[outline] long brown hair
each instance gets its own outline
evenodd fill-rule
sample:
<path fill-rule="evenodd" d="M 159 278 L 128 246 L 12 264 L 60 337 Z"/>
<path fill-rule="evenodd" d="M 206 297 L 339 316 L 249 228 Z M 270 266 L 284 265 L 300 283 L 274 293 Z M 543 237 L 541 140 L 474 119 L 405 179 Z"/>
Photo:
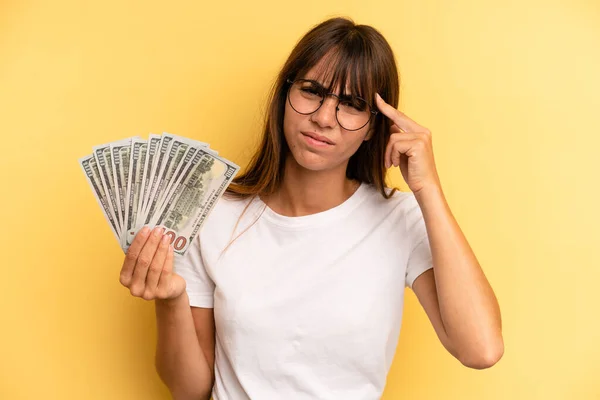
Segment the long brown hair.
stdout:
<path fill-rule="evenodd" d="M 293 49 L 273 85 L 268 98 L 268 110 L 265 116 L 263 136 L 260 145 L 243 174 L 237 176 L 225 191 L 227 196 L 242 199 L 262 194 L 266 195 L 273 194 L 280 186 L 283 180 L 285 161 L 289 151 L 283 130 L 284 113 L 287 97 L 288 86 L 287 79 L 293 80 L 304 75 L 326 55 L 323 82 L 327 82 L 327 77 L 332 76 L 329 91 L 339 83 L 341 88 L 345 88 L 348 81 L 352 94 L 357 94 L 367 100 L 375 110 L 375 96 L 376 91 L 390 105 L 397 107 L 399 98 L 399 78 L 393 51 L 383 36 L 373 27 L 366 25 L 356 25 L 352 19 L 336 17 L 326 20 L 315 26 L 302 37 Z M 384 157 L 386 145 L 389 139 L 389 129 L 392 122 L 379 112 L 370 123 L 373 130 L 371 138 L 363 142 L 359 148 L 349 160 L 346 173 L 347 178 L 374 185 L 385 198 L 390 198 L 393 192 L 386 194 Z"/>

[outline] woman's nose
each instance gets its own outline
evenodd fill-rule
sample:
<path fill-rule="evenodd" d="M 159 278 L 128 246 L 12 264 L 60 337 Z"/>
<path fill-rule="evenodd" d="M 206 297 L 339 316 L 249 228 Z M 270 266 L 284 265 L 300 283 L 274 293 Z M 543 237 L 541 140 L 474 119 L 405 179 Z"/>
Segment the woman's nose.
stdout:
<path fill-rule="evenodd" d="M 337 123 L 336 112 L 337 114 L 337 106 L 338 102 L 336 97 L 331 96 L 324 99 L 322 104 L 319 109 L 312 114 L 312 120 L 316 122 L 322 127 L 334 127 Z"/>

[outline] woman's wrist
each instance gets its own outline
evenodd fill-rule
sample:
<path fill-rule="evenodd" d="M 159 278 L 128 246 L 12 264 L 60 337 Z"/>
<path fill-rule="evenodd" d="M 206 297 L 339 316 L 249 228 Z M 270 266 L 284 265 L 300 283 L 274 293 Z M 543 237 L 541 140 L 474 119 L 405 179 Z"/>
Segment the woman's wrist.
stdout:
<path fill-rule="evenodd" d="M 185 305 L 189 306 L 189 300 L 186 289 L 181 294 L 176 297 L 165 299 L 155 299 L 156 303 L 165 306 L 165 307 L 174 308 L 181 306 L 181 304 L 185 304 Z"/>

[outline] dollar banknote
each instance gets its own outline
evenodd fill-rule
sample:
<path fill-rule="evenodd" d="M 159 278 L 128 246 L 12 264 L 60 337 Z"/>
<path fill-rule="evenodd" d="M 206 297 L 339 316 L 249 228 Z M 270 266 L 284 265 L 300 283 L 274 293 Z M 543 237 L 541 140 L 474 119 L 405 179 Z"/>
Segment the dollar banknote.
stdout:
<path fill-rule="evenodd" d="M 112 168 L 112 164 L 110 147 L 110 143 L 105 144 L 93 147 L 94 154 L 98 168 L 102 185 L 103 188 L 109 201 L 109 205 L 112 215 L 114 215 L 118 230 L 120 236 L 122 232 L 122 223 L 120 215 L 120 211 L 117 197 L 115 193 L 114 180 Z"/>
<path fill-rule="evenodd" d="M 131 142 L 133 138 L 117 141 L 119 142 L 110 143 L 110 149 L 113 175 L 116 201 L 118 205 L 120 216 L 119 216 L 122 223 L 122 229 L 125 229 L 126 211 L 126 204 L 127 184 L 129 169 Z"/>
<path fill-rule="evenodd" d="M 129 166 L 129 171 L 127 176 L 126 191 L 126 207 L 124 228 L 127 232 L 134 226 L 137 215 L 137 209 L 140 196 L 140 191 L 141 181 L 143 174 L 143 168 L 147 145 L 147 141 L 137 137 L 132 138 Z M 120 243 L 122 248 L 126 248 L 126 239 L 127 235 L 123 234 L 120 238 Z"/>
<path fill-rule="evenodd" d="M 212 209 L 214 204 L 224 191 L 238 171 L 239 168 L 220 157 L 199 150 L 197 156 L 203 153 L 198 162 L 189 168 L 181 177 L 180 181 L 169 195 L 159 213 L 155 213 L 149 221 L 151 225 L 159 225 L 166 227 L 166 234 L 171 236 L 175 252 L 183 255 Z"/>
<path fill-rule="evenodd" d="M 180 163 L 188 149 L 194 146 L 202 148 L 208 148 L 208 144 L 200 142 L 193 142 L 182 137 L 166 133 L 163 136 L 163 140 L 168 139 L 169 143 L 167 153 L 162 161 L 160 169 L 157 164 L 156 172 L 155 183 L 150 191 L 148 203 L 144 214 L 145 216 L 152 215 L 162 203 L 163 198 L 167 191 L 167 183 L 172 179 L 177 167 Z"/>
<path fill-rule="evenodd" d="M 144 168 L 143 169 L 143 173 L 140 190 L 140 201 L 138 205 L 138 215 L 143 217 L 143 212 L 147 201 L 151 177 L 155 162 L 157 153 L 161 140 L 161 135 L 150 134 L 149 136 Z"/>
<path fill-rule="evenodd" d="M 206 143 L 165 132 L 161 135 L 150 133 L 147 140 L 137 136 L 92 147 L 93 154 L 79 158 L 79 163 L 106 220 L 123 251 L 127 251 L 138 231 L 144 226 L 161 226 L 165 228 L 165 234 L 169 236 L 176 254 L 183 255 L 200 230 L 203 223 L 239 170 L 239 166 L 220 156 Z"/>
<path fill-rule="evenodd" d="M 94 195 L 109 225 L 117 240 L 120 240 L 118 226 L 116 222 L 116 218 L 109 205 L 107 196 L 101 182 L 99 170 L 94 155 L 88 155 L 79 159 L 79 162 L 82 168 Z"/>

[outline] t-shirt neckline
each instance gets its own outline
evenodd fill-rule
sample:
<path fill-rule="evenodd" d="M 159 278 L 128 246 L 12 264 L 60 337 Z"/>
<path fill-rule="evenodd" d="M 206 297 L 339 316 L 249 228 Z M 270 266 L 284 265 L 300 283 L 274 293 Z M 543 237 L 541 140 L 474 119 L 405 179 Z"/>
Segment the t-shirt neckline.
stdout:
<path fill-rule="evenodd" d="M 262 201 L 259 196 L 256 196 L 258 203 L 263 210 L 262 216 L 272 222 L 283 227 L 294 228 L 305 228 L 341 218 L 350 212 L 365 198 L 367 191 L 367 184 L 361 182 L 359 186 L 351 196 L 340 204 L 327 210 L 320 212 L 303 216 L 299 216 L 293 217 L 280 214 L 271 209 L 267 204 Z"/>

